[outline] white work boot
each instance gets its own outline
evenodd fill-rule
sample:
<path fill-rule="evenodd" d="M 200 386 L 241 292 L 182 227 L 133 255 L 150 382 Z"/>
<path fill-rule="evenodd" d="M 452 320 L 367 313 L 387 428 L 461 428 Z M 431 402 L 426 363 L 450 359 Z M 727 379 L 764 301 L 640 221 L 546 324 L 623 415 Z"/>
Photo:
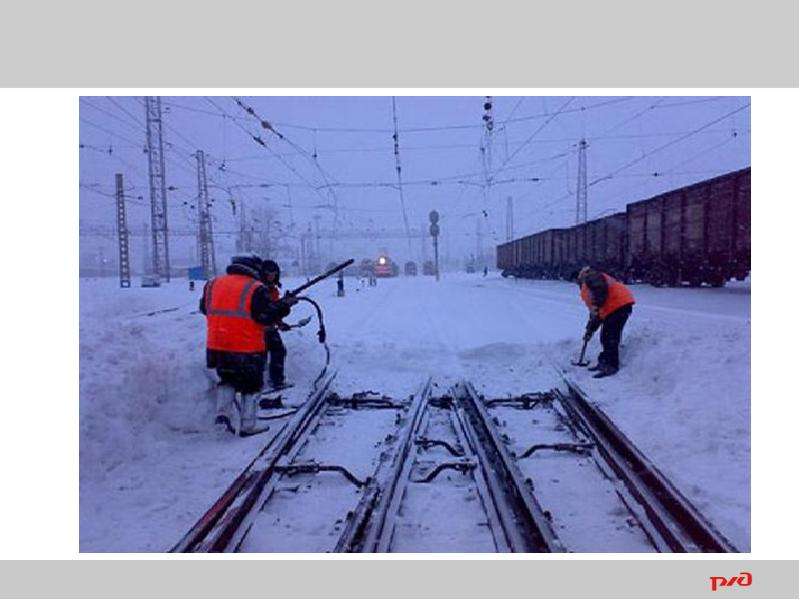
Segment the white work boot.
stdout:
<path fill-rule="evenodd" d="M 225 385 L 218 385 L 216 392 L 216 412 L 215 423 L 225 425 L 227 429 L 232 431 L 234 422 L 233 415 L 234 413 L 233 406 L 235 391 L 231 386 Z"/>
<path fill-rule="evenodd" d="M 240 425 L 238 435 L 252 434 L 256 431 L 257 419 L 257 403 L 259 398 L 258 394 L 237 394 L 237 398 L 240 398 L 241 416 Z"/>

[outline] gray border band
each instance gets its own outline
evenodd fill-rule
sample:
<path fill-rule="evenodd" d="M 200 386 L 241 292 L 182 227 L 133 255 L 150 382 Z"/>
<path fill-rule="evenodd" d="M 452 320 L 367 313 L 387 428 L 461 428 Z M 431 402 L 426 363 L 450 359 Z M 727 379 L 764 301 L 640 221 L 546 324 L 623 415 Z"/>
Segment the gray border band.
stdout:
<path fill-rule="evenodd" d="M 738 560 L 532 560 L 279 560 L 128 560 L 0 561 L 0 598 L 332 598 L 617 598 L 713 598 L 744 597 L 764 599 L 798 597 L 798 561 Z M 711 592 L 710 576 L 734 577 L 745 571 L 752 574 L 752 584 L 747 587 L 723 586 Z"/>
<path fill-rule="evenodd" d="M 528 0 L 403 0 L 399 3 L 376 0 L 298 0 L 290 2 L 243 0 L 187 0 L 119 2 L 104 0 L 29 0 L 5 3 L 0 26 L 0 85 L 15 87 L 673 87 L 798 87 L 798 0 Z"/>

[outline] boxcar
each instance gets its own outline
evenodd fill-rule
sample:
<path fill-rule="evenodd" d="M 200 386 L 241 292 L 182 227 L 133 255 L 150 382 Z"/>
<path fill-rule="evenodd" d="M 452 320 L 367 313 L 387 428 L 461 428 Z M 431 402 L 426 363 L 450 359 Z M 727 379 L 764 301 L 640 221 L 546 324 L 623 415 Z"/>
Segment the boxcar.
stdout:
<path fill-rule="evenodd" d="M 554 235 L 553 230 L 547 230 L 541 233 L 541 256 L 540 260 L 541 270 L 541 277 L 548 279 L 553 279 L 555 276 L 554 271 L 555 267 L 554 260 Z"/>
<path fill-rule="evenodd" d="M 589 241 L 589 235 L 588 237 L 589 226 L 588 222 L 574 226 L 575 233 L 576 253 L 576 261 L 572 268 L 577 269 L 585 265 L 590 262 Z"/>
<path fill-rule="evenodd" d="M 718 287 L 732 277 L 743 279 L 750 270 L 750 168 L 671 191 L 650 199 L 629 204 L 627 208 L 628 245 L 626 262 L 628 278 L 652 283 L 656 285 L 700 284 L 704 282 Z"/>
<path fill-rule="evenodd" d="M 514 241 L 510 241 L 497 246 L 496 257 L 496 265 L 499 271 L 500 270 L 503 277 L 506 277 L 512 274 L 512 270 L 514 265 L 513 257 Z"/>
<path fill-rule="evenodd" d="M 586 227 L 587 249 L 586 263 L 595 267 L 616 277 L 624 277 L 625 269 L 625 260 L 627 217 L 626 213 L 619 213 L 588 222 Z"/>
<path fill-rule="evenodd" d="M 520 277 L 563 278 L 588 263 L 626 280 L 645 281 L 658 285 L 701 284 L 722 285 L 730 278 L 744 279 L 750 271 L 750 167 L 664 193 L 649 199 L 627 204 L 626 211 L 566 229 L 552 229 L 532 234 L 498 246 L 498 265 L 505 273 Z"/>

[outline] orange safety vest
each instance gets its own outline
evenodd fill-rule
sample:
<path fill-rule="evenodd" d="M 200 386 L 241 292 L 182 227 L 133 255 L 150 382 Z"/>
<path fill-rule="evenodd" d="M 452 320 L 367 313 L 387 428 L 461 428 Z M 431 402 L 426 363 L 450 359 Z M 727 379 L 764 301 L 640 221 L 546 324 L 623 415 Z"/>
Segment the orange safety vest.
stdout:
<path fill-rule="evenodd" d="M 605 303 L 600 307 L 598 312 L 601 319 L 605 319 L 609 315 L 623 306 L 635 303 L 634 297 L 630 290 L 623 284 L 605 273 L 601 273 L 605 279 L 608 286 L 608 294 Z M 586 305 L 591 309 L 594 307 L 589 289 L 584 282 L 581 286 L 580 295 Z"/>
<path fill-rule="evenodd" d="M 252 297 L 255 291 L 264 284 L 252 278 L 244 275 L 224 275 L 214 279 L 208 283 L 205 300 L 207 323 L 207 348 L 211 350 L 240 353 L 262 353 L 266 351 L 264 335 L 265 326 L 254 321 L 251 316 Z"/>

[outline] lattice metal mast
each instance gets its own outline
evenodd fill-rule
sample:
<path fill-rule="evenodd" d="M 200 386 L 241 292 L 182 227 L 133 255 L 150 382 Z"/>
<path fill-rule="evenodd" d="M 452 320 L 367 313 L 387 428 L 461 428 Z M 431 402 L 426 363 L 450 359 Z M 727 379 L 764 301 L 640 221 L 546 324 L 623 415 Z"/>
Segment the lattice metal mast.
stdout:
<path fill-rule="evenodd" d="M 143 239 L 142 252 L 142 268 L 143 275 L 152 274 L 151 271 L 153 264 L 151 260 L 151 256 L 152 244 L 147 241 L 151 239 L 149 227 L 147 223 L 143 223 L 142 232 Z"/>
<path fill-rule="evenodd" d="M 399 149 L 399 133 L 396 106 L 396 98 L 392 97 L 393 122 L 394 126 L 394 132 L 393 136 L 395 160 L 399 194 L 404 225 L 405 230 L 408 237 L 408 242 L 409 258 L 412 252 L 410 229 L 405 205 L 401 171 L 401 163 Z"/>
<path fill-rule="evenodd" d="M 217 271 L 213 235 L 213 228 L 210 209 L 207 180 L 205 154 L 201 149 L 196 152 L 198 187 L 198 239 L 201 264 L 205 279 L 209 280 L 216 276 Z"/>
<path fill-rule="evenodd" d="M 587 173 L 587 149 L 588 145 L 585 139 L 581 139 L 579 143 L 578 158 L 578 175 L 576 197 L 576 224 L 586 223 L 588 219 L 588 196 Z"/>
<path fill-rule="evenodd" d="M 146 152 L 148 156 L 148 167 L 151 209 L 152 261 L 153 276 L 170 282 L 170 268 L 167 211 L 167 193 L 162 123 L 161 97 L 145 97 L 146 127 Z"/>
<path fill-rule="evenodd" d="M 131 287 L 131 275 L 129 245 L 129 232 L 127 227 L 126 210 L 124 198 L 123 176 L 120 172 L 115 175 L 116 185 L 117 229 L 118 236 L 119 258 L 119 270 L 120 288 L 127 288 Z"/>

